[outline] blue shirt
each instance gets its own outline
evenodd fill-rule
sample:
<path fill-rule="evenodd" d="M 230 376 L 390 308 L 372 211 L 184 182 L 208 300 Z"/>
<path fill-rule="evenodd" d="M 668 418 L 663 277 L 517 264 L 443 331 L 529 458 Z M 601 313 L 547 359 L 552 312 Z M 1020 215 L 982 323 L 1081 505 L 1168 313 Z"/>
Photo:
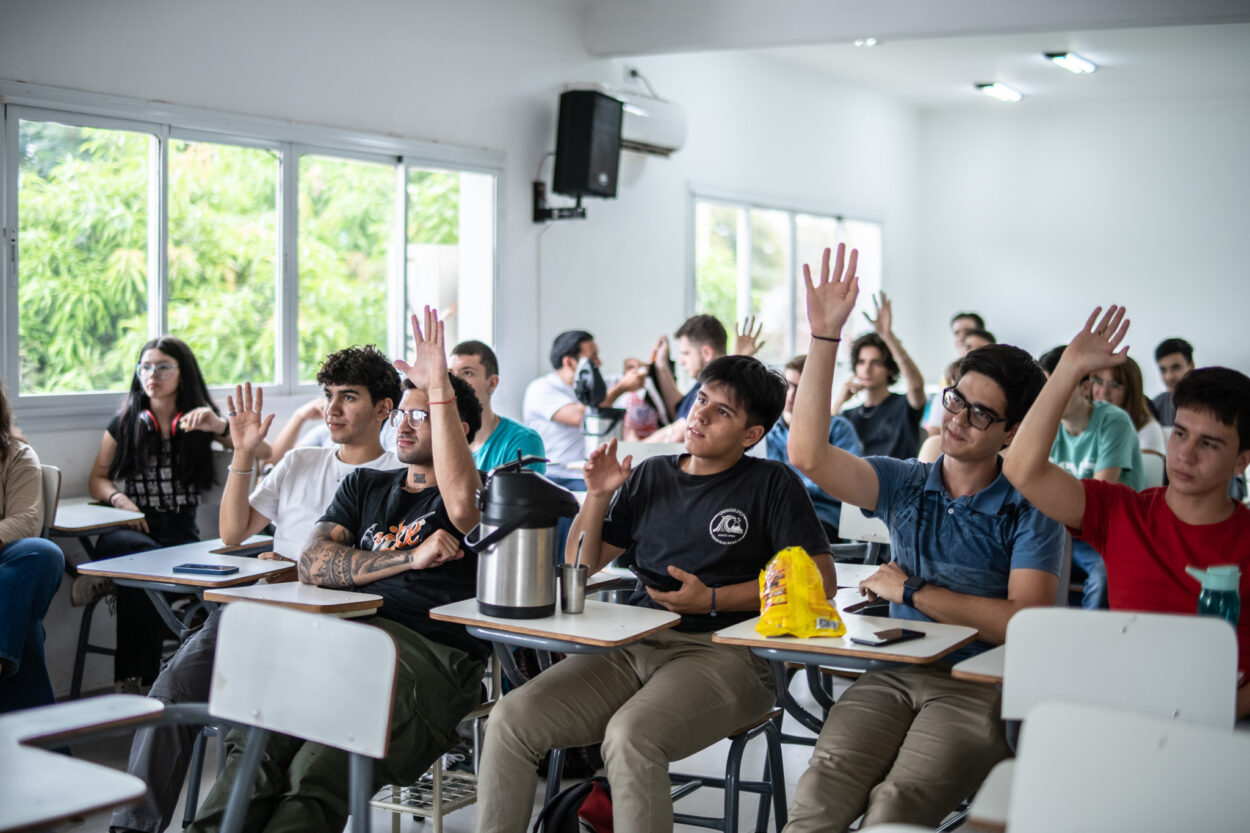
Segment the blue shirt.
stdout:
<path fill-rule="evenodd" d="M 694 403 L 701 386 L 697 381 L 690 391 L 679 401 L 676 411 L 674 419 L 683 419 L 687 417 Z"/>
<path fill-rule="evenodd" d="M 546 457 L 544 445 L 538 432 L 502 415 L 499 423 L 481 447 L 472 453 L 475 464 L 480 471 L 489 472 L 496 467 L 516 460 L 518 450 L 525 456 Z M 530 464 L 531 469 L 545 474 L 546 463 Z"/>
<path fill-rule="evenodd" d="M 839 527 L 841 503 L 827 493 L 789 462 L 787 449 L 789 430 L 783 419 L 779 419 L 765 438 L 767 458 L 785 463 L 800 476 L 818 517 L 823 523 L 835 530 Z M 835 415 L 831 417 L 828 440 L 830 444 L 857 456 L 864 456 L 858 436 L 850 422 L 843 417 Z"/>
<path fill-rule="evenodd" d="M 959 593 L 1006 600 L 1010 570 L 1025 568 L 1059 574 L 1063 544 L 1063 528 L 1028 503 L 1000 472 L 991 484 L 974 495 L 952 498 L 941 478 L 942 459 L 930 464 L 884 457 L 868 457 L 878 477 L 879 492 L 876 510 L 870 516 L 884 519 L 890 531 L 891 558 L 910 576 L 918 575 L 927 582 Z M 944 658 L 944 662 L 957 662 L 993 647 L 986 642 L 976 642 Z M 931 622 L 923 613 L 908 605 L 890 603 L 890 616 Z"/>

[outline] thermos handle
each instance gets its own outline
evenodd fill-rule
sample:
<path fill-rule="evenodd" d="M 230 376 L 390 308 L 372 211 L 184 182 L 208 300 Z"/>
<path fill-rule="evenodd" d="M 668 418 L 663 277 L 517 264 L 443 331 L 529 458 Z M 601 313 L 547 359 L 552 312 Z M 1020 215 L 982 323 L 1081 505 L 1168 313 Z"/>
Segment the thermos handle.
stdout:
<path fill-rule="evenodd" d="M 524 519 L 517 519 L 504 524 L 489 533 L 484 537 L 477 540 L 472 540 L 475 535 L 480 533 L 481 527 L 480 523 L 465 536 L 464 544 L 467 549 L 479 554 L 497 543 L 503 538 L 520 527 Z"/>

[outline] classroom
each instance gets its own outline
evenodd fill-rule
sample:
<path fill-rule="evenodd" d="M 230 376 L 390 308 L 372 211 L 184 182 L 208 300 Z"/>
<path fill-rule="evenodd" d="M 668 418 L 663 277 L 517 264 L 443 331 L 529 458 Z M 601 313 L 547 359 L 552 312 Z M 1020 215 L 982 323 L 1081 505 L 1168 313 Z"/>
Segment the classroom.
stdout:
<path fill-rule="evenodd" d="M 226 396 L 247 380 L 263 386 L 275 432 L 323 391 L 314 378 L 328 353 L 372 342 L 389 358 L 414 360 L 409 315 L 435 306 L 451 344 L 480 339 L 503 360 L 490 401 L 495 414 L 523 422 L 527 386 L 551 371 L 559 333 L 591 332 L 610 388 L 628 358 L 655 365 L 656 338 L 667 334 L 679 393 L 695 384 L 678 357 L 678 325 L 710 312 L 729 330 L 750 316 L 764 327 L 757 358 L 778 372 L 810 345 L 802 268 L 842 241 L 858 249 L 859 299 L 843 333 L 848 341 L 872 329 L 873 293 L 888 293 L 894 324 L 932 402 L 941 404 L 955 312 L 975 309 L 1000 341 L 1038 356 L 1072 338 L 1095 306 L 1124 305 L 1146 399 L 1168 391 L 1155 364 L 1155 345 L 1174 336 L 1193 342 L 1197 365 L 1250 370 L 1244 311 L 1250 306 L 1250 157 L 1250 8 L 1237 0 L 1140 4 L 1116 0 L 1019 4 L 786 0 L 402 0 L 163 3 L 152 0 L 0 0 L 0 217 L 3 227 L 0 376 L 15 421 L 43 464 L 59 468 L 61 501 L 112 500 L 89 489 L 103 429 L 118 412 L 140 344 L 165 333 L 188 340 L 225 426 Z M 613 198 L 579 198 L 583 219 L 535 219 L 536 206 L 571 208 L 574 197 L 552 191 L 561 93 L 592 87 L 665 103 L 677 139 L 661 153 L 622 149 Z M 113 690 L 110 660 L 92 655 L 74 684 L 81 615 L 66 576 L 43 618 L 48 674 L 56 700 Z M 90 287 L 25 224 L 37 202 L 75 234 L 116 236 L 99 244 Z M 103 145 L 58 171 L 52 152 L 86 129 Z M 93 193 L 90 162 L 112 153 L 124 171 Z M 101 603 L 89 633 L 92 644 L 113 644 L 115 617 Z M 1074 52 L 1098 65 L 1092 74 L 1066 72 L 1043 55 Z M 216 504 L 202 504 L 196 517 L 201 538 L 222 537 Z M 1015 86 L 1022 100 L 999 102 L 976 88 L 994 82 Z M 836 351 L 835 389 L 854 373 L 848 343 Z M 791 796 L 807 758 L 786 753 Z M 57 539 L 72 561 L 86 557 L 78 541 Z M 82 346 L 46 334 L 82 332 Z"/>

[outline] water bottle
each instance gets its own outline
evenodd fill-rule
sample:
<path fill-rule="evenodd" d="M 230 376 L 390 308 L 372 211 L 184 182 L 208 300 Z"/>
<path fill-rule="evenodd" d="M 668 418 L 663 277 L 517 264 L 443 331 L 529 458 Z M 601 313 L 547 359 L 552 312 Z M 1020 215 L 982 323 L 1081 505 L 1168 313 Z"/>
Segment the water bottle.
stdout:
<path fill-rule="evenodd" d="M 1197 614 L 1222 617 L 1235 627 L 1239 624 L 1240 606 L 1239 594 L 1240 570 L 1237 565 L 1217 565 L 1204 570 L 1187 566 L 1186 571 L 1201 582 L 1201 591 L 1198 601 Z"/>

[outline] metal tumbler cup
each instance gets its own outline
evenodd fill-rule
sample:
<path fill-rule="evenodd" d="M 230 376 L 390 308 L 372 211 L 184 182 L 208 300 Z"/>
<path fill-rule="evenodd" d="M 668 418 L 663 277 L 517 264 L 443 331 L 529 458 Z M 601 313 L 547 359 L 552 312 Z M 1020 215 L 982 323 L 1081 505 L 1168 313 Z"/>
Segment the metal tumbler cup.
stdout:
<path fill-rule="evenodd" d="M 564 613 L 577 614 L 584 612 L 585 595 L 588 571 L 586 566 L 567 564 L 562 564 L 561 569 L 561 609 Z"/>

